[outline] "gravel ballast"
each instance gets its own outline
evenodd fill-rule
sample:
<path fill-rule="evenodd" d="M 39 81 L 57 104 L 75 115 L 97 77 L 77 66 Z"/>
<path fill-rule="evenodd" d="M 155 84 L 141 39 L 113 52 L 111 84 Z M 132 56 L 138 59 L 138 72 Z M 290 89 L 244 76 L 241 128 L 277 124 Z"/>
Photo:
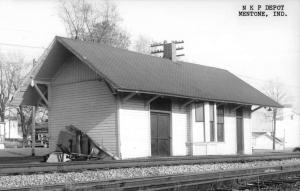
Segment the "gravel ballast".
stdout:
<path fill-rule="evenodd" d="M 243 163 L 220 163 L 212 164 L 190 165 L 162 166 L 155 167 L 135 168 L 112 169 L 108 170 L 88 170 L 80 172 L 56 173 L 35 174 L 27 175 L 0 176 L 0 188 L 11 188 L 26 187 L 46 185 L 61 184 L 71 184 L 81 182 L 92 182 L 96 181 L 98 182 L 103 181 L 134 178 L 148 177 L 168 175 L 189 174 L 201 173 L 218 171 L 227 170 L 239 169 L 254 168 L 270 166 L 283 165 L 300 165 L 300 159 L 287 159 L 289 160 L 273 161 L 259 161 Z"/>

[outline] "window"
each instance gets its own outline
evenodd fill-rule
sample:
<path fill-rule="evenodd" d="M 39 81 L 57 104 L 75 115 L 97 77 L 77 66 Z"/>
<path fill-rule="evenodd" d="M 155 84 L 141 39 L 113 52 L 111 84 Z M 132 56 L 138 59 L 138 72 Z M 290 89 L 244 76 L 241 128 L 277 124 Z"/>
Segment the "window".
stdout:
<path fill-rule="evenodd" d="M 214 118 L 214 104 L 212 103 L 209 104 L 210 121 L 210 141 L 215 141 L 215 133 Z"/>
<path fill-rule="evenodd" d="M 222 106 L 220 107 L 218 107 L 217 110 L 217 138 L 218 142 L 224 142 L 224 107 Z"/>
<path fill-rule="evenodd" d="M 195 121 L 198 122 L 204 122 L 204 104 L 202 103 L 196 103 L 195 106 Z"/>

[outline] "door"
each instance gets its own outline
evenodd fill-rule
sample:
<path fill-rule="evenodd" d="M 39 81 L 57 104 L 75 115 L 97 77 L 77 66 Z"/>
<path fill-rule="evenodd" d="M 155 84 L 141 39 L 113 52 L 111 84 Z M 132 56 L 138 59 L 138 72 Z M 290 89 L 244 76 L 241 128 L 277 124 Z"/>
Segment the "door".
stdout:
<path fill-rule="evenodd" d="M 151 155 L 154 156 L 170 156 L 170 114 L 166 113 L 151 112 Z"/>
<path fill-rule="evenodd" d="M 244 154 L 244 137 L 243 116 L 243 112 L 242 108 L 238 108 L 240 109 L 237 109 L 236 114 L 236 121 L 237 137 L 237 154 Z"/>

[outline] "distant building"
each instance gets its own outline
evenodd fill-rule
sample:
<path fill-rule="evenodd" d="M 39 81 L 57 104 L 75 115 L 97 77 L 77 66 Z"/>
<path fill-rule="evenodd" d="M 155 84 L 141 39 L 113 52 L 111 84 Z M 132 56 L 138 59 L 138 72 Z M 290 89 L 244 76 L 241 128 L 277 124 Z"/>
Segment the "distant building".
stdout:
<path fill-rule="evenodd" d="M 275 137 L 278 137 L 283 140 L 284 140 L 284 145 L 285 149 L 291 149 L 295 147 L 299 147 L 300 145 L 300 114 L 295 111 L 291 106 L 287 105 L 284 106 L 286 107 L 282 109 L 282 113 L 279 117 L 279 119 L 277 122 L 277 133 L 276 131 L 277 136 Z"/>
<path fill-rule="evenodd" d="M 252 132 L 272 132 L 272 120 L 271 118 L 267 116 L 267 112 L 266 109 L 261 109 L 257 111 L 253 113 L 252 112 L 251 120 Z"/>
<path fill-rule="evenodd" d="M 18 121 L 16 117 L 11 117 L 9 118 L 5 118 L 5 138 L 8 139 L 22 139 L 22 132 L 19 126 Z"/>
<path fill-rule="evenodd" d="M 267 150 L 272 149 L 273 145 L 273 136 L 271 136 L 271 133 L 263 132 L 252 132 L 253 149 L 256 150 Z M 282 150 L 284 149 L 283 142 L 281 139 L 277 138 L 275 138 L 275 146 L 276 150 Z"/>
<path fill-rule="evenodd" d="M 7 116 L 4 122 L 0 122 L 0 149 L 11 148 L 16 148 L 18 144 L 17 145 L 18 140 L 20 142 L 22 138 L 22 132 L 20 128 L 19 129 L 18 121 L 16 117 L 11 117 Z"/>
<path fill-rule="evenodd" d="M 282 145 L 283 149 L 291 149 L 300 146 L 300 115 L 293 109 L 291 105 L 285 104 L 283 108 L 278 112 L 276 123 L 276 137 L 282 141 Z M 256 112 L 252 114 L 252 131 L 257 138 L 258 133 L 262 133 L 271 135 L 273 128 L 272 118 L 267 115 L 265 111 L 261 110 Z M 253 141 L 253 148 L 260 149 L 268 149 L 266 148 L 272 149 L 272 145 L 267 144 L 265 145 L 255 144 Z M 282 146 L 276 144 L 275 148 L 280 150 Z"/>

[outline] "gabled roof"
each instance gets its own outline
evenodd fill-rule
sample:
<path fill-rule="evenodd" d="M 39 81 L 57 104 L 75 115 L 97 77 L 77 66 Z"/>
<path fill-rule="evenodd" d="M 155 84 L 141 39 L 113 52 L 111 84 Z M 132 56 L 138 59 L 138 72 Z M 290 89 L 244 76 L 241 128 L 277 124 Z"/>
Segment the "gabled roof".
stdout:
<path fill-rule="evenodd" d="M 195 64 L 184 62 L 173 62 L 170 60 L 112 47 L 98 43 L 86 42 L 59 37 L 55 37 L 54 43 L 59 43 L 85 63 L 108 82 L 114 88 L 118 91 L 129 92 L 136 92 L 166 95 L 175 97 L 179 97 L 222 102 L 235 103 L 249 105 L 255 105 L 275 107 L 280 107 L 282 106 L 259 91 L 226 70 Z M 59 56 L 59 53 L 55 54 L 50 53 L 56 50 L 50 50 L 48 57 L 51 56 Z M 39 78 L 39 71 L 35 77 Z"/>
<path fill-rule="evenodd" d="M 255 138 L 257 138 L 261 136 L 265 136 L 267 138 L 271 140 L 273 140 L 273 136 L 269 133 L 265 132 L 252 132 L 252 136 Z M 275 141 L 278 143 L 282 143 L 283 142 L 280 138 L 276 137 L 275 136 Z"/>

